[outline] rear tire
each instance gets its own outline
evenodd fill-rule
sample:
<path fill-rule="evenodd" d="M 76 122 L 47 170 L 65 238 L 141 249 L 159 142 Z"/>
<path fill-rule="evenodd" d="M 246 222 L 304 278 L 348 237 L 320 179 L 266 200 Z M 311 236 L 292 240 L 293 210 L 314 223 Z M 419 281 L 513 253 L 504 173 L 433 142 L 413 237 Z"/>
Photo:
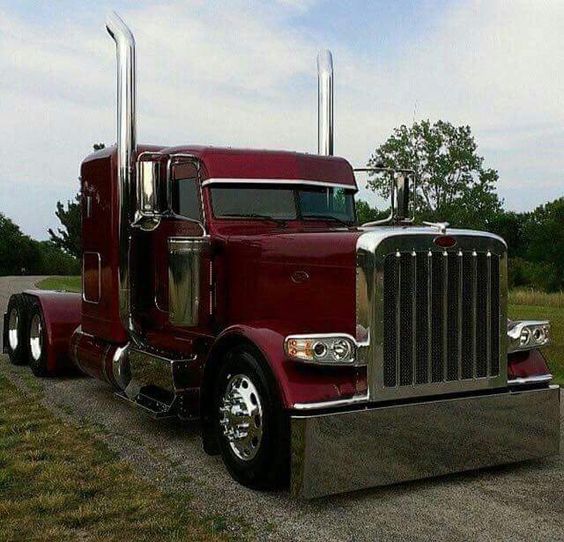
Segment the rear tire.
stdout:
<path fill-rule="evenodd" d="M 287 484 L 289 471 L 289 430 L 288 417 L 280 402 L 274 379 L 270 373 L 265 370 L 259 353 L 250 347 L 237 347 L 227 354 L 226 359 L 219 371 L 214 385 L 214 425 L 223 460 L 232 477 L 240 483 L 254 489 L 274 489 Z"/>
<path fill-rule="evenodd" d="M 10 297 L 7 309 L 8 320 L 7 335 L 4 339 L 9 357 L 10 361 L 13 365 L 25 365 L 28 361 L 27 338 L 29 310 L 29 302 L 26 296 L 22 294 L 15 294 Z"/>
<path fill-rule="evenodd" d="M 47 364 L 47 354 L 46 350 L 47 342 L 46 328 L 41 307 L 36 301 L 31 308 L 28 323 L 27 344 L 29 365 L 34 375 L 38 377 L 44 377 L 50 374 Z"/>

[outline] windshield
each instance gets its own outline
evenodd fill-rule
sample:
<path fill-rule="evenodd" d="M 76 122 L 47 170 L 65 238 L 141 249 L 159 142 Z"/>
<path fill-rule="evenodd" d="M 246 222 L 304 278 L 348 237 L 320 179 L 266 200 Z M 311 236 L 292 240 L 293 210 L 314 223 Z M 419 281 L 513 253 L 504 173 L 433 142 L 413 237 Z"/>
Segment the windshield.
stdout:
<path fill-rule="evenodd" d="M 281 187 L 273 188 L 267 185 L 255 185 L 232 184 L 228 186 L 212 187 L 211 192 L 214 215 L 219 218 L 266 218 L 284 220 L 291 220 L 299 218 L 308 219 L 330 220 L 348 225 L 355 223 L 355 217 L 353 191 L 340 188 L 314 187 L 302 187 L 294 189 L 287 187 Z"/>

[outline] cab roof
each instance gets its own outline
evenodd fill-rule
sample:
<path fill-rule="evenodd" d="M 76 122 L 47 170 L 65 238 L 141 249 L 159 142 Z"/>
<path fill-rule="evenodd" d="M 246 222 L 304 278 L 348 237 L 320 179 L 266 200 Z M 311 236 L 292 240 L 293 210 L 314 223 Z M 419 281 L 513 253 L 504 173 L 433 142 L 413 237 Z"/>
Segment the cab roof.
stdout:
<path fill-rule="evenodd" d="M 159 152 L 163 154 L 190 154 L 200 160 L 204 167 L 202 172 L 205 183 L 217 182 L 228 183 L 265 181 L 316 184 L 327 185 L 337 185 L 356 190 L 357 188 L 353 170 L 349 162 L 343 158 L 285 151 L 226 148 L 207 146 L 186 146 L 162 147 L 151 145 L 138 145 L 138 152 Z M 115 146 L 95 152 L 84 161 L 109 157 L 115 154 Z"/>

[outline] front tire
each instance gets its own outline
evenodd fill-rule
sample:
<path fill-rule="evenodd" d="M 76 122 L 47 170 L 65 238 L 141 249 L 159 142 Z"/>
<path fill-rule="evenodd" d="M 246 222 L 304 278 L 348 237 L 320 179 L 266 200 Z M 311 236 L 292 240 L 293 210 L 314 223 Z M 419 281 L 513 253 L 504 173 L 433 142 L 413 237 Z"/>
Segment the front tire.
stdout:
<path fill-rule="evenodd" d="M 256 489 L 274 489 L 287 483 L 289 468 L 289 431 L 288 418 L 281 405 L 273 378 L 262 366 L 260 354 L 249 347 L 238 347 L 227 354 L 225 362 L 219 370 L 215 384 L 214 395 L 214 425 L 223 460 L 232 477 L 243 485 Z"/>
<path fill-rule="evenodd" d="M 28 332 L 27 336 L 28 338 L 28 356 L 30 368 L 35 376 L 40 377 L 44 377 L 49 375 L 49 371 L 47 365 L 47 354 L 46 350 L 47 343 L 46 328 L 42 311 L 40 304 L 36 303 L 32 307 L 30 313 Z"/>

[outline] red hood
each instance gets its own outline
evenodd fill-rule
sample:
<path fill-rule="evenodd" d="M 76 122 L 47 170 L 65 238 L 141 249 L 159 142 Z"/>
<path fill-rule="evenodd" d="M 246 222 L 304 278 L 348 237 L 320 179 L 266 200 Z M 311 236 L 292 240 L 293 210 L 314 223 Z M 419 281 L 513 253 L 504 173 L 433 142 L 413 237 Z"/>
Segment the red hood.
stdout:
<path fill-rule="evenodd" d="M 247 235 L 230 235 L 223 237 L 220 243 L 223 272 L 229 274 L 229 291 L 225 293 L 227 322 L 243 322 L 276 321 L 286 331 L 293 333 L 332 332 L 343 332 L 354 334 L 355 310 L 356 242 L 362 232 L 356 231 L 333 230 L 329 231 L 272 232 Z"/>

